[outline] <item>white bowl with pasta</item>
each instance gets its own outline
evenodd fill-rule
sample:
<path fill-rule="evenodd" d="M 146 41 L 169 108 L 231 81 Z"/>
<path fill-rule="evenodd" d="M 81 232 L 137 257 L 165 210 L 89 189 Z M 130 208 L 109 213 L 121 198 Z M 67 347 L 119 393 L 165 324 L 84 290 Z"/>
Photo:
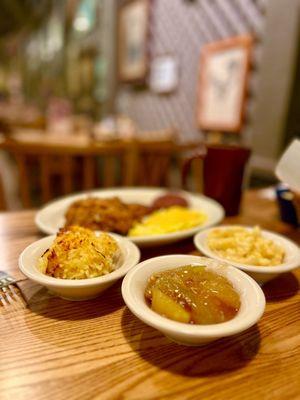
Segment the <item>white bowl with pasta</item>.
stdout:
<path fill-rule="evenodd" d="M 224 256 L 224 252 L 228 250 L 226 242 L 220 243 L 220 247 L 224 246 L 223 252 L 210 247 L 208 243 L 208 235 L 213 232 L 216 233 L 216 230 L 221 233 L 221 238 L 224 231 L 234 228 L 244 228 L 248 231 L 252 231 L 253 227 L 238 225 L 225 225 L 215 228 L 210 228 L 198 233 L 194 237 L 194 243 L 196 247 L 200 252 L 209 257 L 221 261 L 226 262 L 246 272 L 259 283 L 264 283 L 276 277 L 281 274 L 298 268 L 300 264 L 300 249 L 297 244 L 281 235 L 265 230 L 261 230 L 261 238 L 272 241 L 274 245 L 274 251 L 278 250 L 277 246 L 283 249 L 284 252 L 283 259 L 275 264 L 266 266 L 260 265 L 261 260 L 257 258 L 256 263 L 254 258 L 252 263 L 239 262 L 228 257 Z M 241 237 L 239 246 L 243 246 L 243 240 Z"/>
<path fill-rule="evenodd" d="M 97 297 L 100 294 L 115 283 L 119 279 L 123 277 L 127 272 L 139 262 L 140 258 L 140 252 L 136 245 L 129 240 L 119 235 L 109 233 L 116 241 L 120 250 L 120 256 L 113 271 L 102 276 L 84 279 L 62 279 L 47 275 L 41 272 L 38 267 L 38 261 L 45 252 L 51 246 L 57 235 L 48 236 L 33 243 L 26 247 L 19 257 L 19 268 L 23 274 L 33 281 L 45 287 L 54 294 L 62 298 L 69 300 L 85 300 Z"/>

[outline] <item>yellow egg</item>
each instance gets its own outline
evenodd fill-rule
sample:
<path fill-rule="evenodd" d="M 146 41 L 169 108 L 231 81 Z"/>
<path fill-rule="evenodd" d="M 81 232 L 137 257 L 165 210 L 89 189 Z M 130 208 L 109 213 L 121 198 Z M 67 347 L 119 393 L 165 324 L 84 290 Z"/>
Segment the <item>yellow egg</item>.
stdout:
<path fill-rule="evenodd" d="M 136 223 L 129 232 L 129 236 L 144 236 L 160 234 L 165 234 L 169 233 L 183 230 L 191 228 L 202 224 L 206 221 L 207 217 L 203 212 L 194 210 L 179 206 L 173 206 L 166 209 L 162 209 L 154 212 L 148 216 L 144 218 L 143 222 Z"/>

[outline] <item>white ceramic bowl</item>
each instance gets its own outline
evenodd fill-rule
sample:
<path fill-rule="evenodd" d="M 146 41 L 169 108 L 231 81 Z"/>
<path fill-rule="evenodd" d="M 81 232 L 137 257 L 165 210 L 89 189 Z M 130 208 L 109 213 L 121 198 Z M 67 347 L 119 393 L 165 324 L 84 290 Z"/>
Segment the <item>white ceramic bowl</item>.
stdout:
<path fill-rule="evenodd" d="M 207 235 L 214 229 L 226 229 L 237 225 L 226 225 L 215 228 L 210 228 L 196 234 L 194 238 L 194 243 L 197 249 L 207 256 L 223 262 L 226 262 L 244 271 L 257 281 L 260 283 L 264 283 L 278 276 L 279 274 L 287 272 L 297 268 L 300 264 L 300 249 L 294 242 L 278 234 L 276 234 L 266 230 L 262 230 L 262 235 L 267 238 L 272 240 L 283 247 L 285 251 L 285 258 L 284 263 L 274 266 L 259 266 L 242 264 L 237 262 L 231 261 L 221 257 L 207 247 Z M 250 230 L 252 227 L 243 226 Z"/>
<path fill-rule="evenodd" d="M 97 296 L 112 285 L 119 279 L 123 277 L 129 270 L 139 262 L 140 258 L 140 252 L 136 245 L 130 241 L 116 234 L 109 234 L 116 239 L 121 251 L 121 256 L 118 264 L 115 270 L 109 274 L 94 278 L 77 280 L 65 279 L 60 279 L 48 276 L 40 272 L 37 267 L 38 258 L 50 247 L 56 236 L 52 235 L 39 240 L 28 246 L 21 254 L 19 258 L 19 267 L 23 274 L 37 283 L 46 287 L 55 294 L 65 299 L 72 300 L 86 300 Z"/>
<path fill-rule="evenodd" d="M 233 267 L 208 258 L 188 255 L 169 255 L 154 258 L 144 261 L 133 268 L 126 276 L 123 281 L 122 288 L 123 299 L 130 310 L 140 319 L 147 324 L 157 329 L 174 341 L 181 344 L 190 345 L 201 345 L 214 340 L 239 333 L 254 325 L 261 317 L 265 308 L 265 298 L 261 289 L 257 283 L 245 273 Z M 145 299 L 144 294 L 148 279 L 153 273 L 178 267 L 191 264 L 198 265 L 204 265 L 210 270 L 223 276 L 229 280 L 240 295 L 241 305 L 240 309 L 237 314 L 233 319 L 223 323 L 207 325 L 192 325 L 174 321 L 164 317 L 153 311 L 148 305 Z"/>

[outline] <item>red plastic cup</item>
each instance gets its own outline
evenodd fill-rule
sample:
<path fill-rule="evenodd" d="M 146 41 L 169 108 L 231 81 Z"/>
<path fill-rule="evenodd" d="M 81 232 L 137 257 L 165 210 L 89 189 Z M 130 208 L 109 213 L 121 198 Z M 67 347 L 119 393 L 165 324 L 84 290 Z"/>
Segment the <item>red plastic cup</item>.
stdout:
<path fill-rule="evenodd" d="M 183 164 L 182 175 L 183 186 L 185 186 L 186 178 L 193 160 L 199 158 L 203 159 L 203 191 L 205 195 L 214 199 L 220 203 L 224 208 L 227 216 L 238 215 L 241 201 L 243 179 L 246 164 L 251 154 L 251 149 L 237 146 L 217 145 L 207 144 L 195 150 L 190 156 L 186 158 Z"/>

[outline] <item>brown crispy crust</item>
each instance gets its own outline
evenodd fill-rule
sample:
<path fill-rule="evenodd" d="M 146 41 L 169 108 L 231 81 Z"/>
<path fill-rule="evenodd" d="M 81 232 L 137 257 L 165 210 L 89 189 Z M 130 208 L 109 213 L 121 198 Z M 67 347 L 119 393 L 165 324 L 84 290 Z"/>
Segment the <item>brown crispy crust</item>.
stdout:
<path fill-rule="evenodd" d="M 139 221 L 144 216 L 150 212 L 150 208 L 139 204 L 126 204 L 116 197 L 104 199 L 96 198 L 90 198 L 76 201 L 70 206 L 65 215 L 66 219 L 65 226 L 77 225 L 94 230 L 98 230 L 114 232 L 124 235 L 126 235 L 135 221 Z"/>

